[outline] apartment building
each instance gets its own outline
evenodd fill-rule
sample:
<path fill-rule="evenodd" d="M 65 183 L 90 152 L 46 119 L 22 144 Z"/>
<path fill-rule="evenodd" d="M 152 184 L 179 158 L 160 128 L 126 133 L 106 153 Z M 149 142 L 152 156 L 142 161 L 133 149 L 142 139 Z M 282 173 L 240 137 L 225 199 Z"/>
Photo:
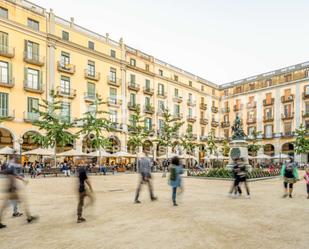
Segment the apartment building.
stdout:
<path fill-rule="evenodd" d="M 52 10 L 48 11 L 33 3 L 23 0 L 0 0 L 0 116 L 4 119 L 0 126 L 0 147 L 9 146 L 19 150 L 27 150 L 35 147 L 30 135 L 34 132 L 40 132 L 31 123 L 38 118 L 34 110 L 43 99 L 49 99 L 52 91 L 56 93 L 57 97 L 62 103 L 61 115 L 66 119 L 74 120 L 90 109 L 97 95 L 108 103 L 105 107 L 117 131 L 107 134 L 114 146 L 114 150 L 126 150 L 130 147 L 127 143 L 128 133 L 127 125 L 131 122 L 133 113 L 138 107 L 145 115 L 145 124 L 154 132 L 146 144 L 153 148 L 155 157 L 160 152 L 154 140 L 162 124 L 162 110 L 167 107 L 175 117 L 186 122 L 179 135 L 184 134 L 188 127 L 192 128 L 197 145 L 196 156 L 205 156 L 205 142 L 209 132 L 213 131 L 218 141 L 231 135 L 230 127 L 237 113 L 242 119 L 249 136 L 254 128 L 263 132 L 261 140 L 267 153 L 284 152 L 292 153 L 293 130 L 303 122 L 308 128 L 309 112 L 309 91 L 308 74 L 309 62 L 227 84 L 218 85 L 160 60 L 124 43 L 123 39 L 114 42 L 107 34 L 103 36 L 80 26 L 72 18 L 68 21 L 57 16 Z M 73 147 L 86 151 L 87 138 L 80 138 L 67 148 Z"/>

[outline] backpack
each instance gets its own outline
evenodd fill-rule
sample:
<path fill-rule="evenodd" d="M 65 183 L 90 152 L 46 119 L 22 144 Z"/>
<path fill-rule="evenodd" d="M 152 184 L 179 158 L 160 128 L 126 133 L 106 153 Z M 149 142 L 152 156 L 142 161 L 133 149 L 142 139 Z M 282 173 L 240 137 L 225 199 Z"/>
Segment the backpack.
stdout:
<path fill-rule="evenodd" d="M 170 179 L 171 181 L 175 181 L 177 177 L 177 173 L 176 168 L 174 165 L 173 167 L 171 167 L 170 175 Z"/>

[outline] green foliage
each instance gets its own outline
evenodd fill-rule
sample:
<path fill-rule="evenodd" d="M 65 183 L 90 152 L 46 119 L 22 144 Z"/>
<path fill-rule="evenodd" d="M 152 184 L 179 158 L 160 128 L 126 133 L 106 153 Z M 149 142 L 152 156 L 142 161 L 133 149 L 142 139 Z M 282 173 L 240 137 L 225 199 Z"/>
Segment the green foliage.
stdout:
<path fill-rule="evenodd" d="M 305 137 L 308 136 L 308 132 L 303 125 L 302 123 L 297 130 L 296 128 L 295 135 L 296 133 L 296 139 L 294 142 L 294 149 L 296 153 L 296 154 L 300 154 L 307 153 L 309 152 L 309 139 Z"/>
<path fill-rule="evenodd" d="M 210 154 L 213 155 L 217 149 L 217 144 L 216 146 L 214 132 L 212 131 L 210 132 L 209 133 L 207 139 L 207 148 Z"/>
<path fill-rule="evenodd" d="M 224 139 L 221 150 L 222 155 L 227 157 L 228 156 L 229 156 L 230 149 L 228 140 L 226 139 Z"/>
<path fill-rule="evenodd" d="M 196 146 L 194 135 L 193 137 L 192 129 L 193 128 L 189 127 L 188 128 L 185 135 L 180 138 L 180 144 L 187 153 L 193 153 L 193 152 L 197 145 Z"/>
<path fill-rule="evenodd" d="M 43 135 L 36 133 L 35 132 L 32 136 L 33 141 L 39 145 L 44 148 L 60 146 L 63 147 L 68 144 L 72 144 L 78 136 L 73 134 L 69 133 L 69 129 L 73 127 L 74 123 L 66 119 L 60 115 L 61 105 L 61 101 L 55 101 L 55 96 L 52 92 L 51 98 L 52 97 L 51 101 L 46 100 L 42 100 L 43 103 L 39 105 L 39 109 L 34 111 L 39 114 L 39 118 L 33 124 L 43 131 Z"/>
<path fill-rule="evenodd" d="M 258 151 L 259 151 L 262 146 L 262 145 L 257 144 L 258 140 L 257 138 L 261 133 L 261 131 L 257 131 L 255 129 L 252 133 L 252 137 L 251 140 L 252 144 L 249 144 L 248 147 L 248 151 L 251 152 L 251 156 L 256 156 Z"/>
<path fill-rule="evenodd" d="M 178 121 L 178 119 L 173 117 L 167 108 L 163 112 L 163 126 L 159 132 L 157 140 L 159 145 L 168 148 L 168 147 L 172 147 L 174 143 L 177 139 L 179 130 L 184 123 L 185 122 Z"/>
<path fill-rule="evenodd" d="M 105 132 L 110 132 L 114 130 L 114 124 L 108 119 L 103 116 L 104 114 L 108 114 L 110 113 L 100 110 L 100 106 L 104 104 L 97 96 L 96 99 L 92 105 L 93 110 L 84 113 L 84 117 L 75 121 L 82 124 L 79 126 L 80 130 L 77 134 L 82 134 L 89 138 L 91 142 L 91 147 L 97 150 L 104 149 L 102 148 L 107 148 L 111 145 L 109 139 L 102 134 Z"/>

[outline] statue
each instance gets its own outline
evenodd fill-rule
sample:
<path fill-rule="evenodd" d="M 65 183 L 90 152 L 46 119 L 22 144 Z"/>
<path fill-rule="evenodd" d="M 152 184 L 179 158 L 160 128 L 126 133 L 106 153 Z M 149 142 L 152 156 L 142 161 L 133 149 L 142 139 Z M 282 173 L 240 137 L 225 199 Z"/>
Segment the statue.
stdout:
<path fill-rule="evenodd" d="M 238 115 L 237 114 L 235 121 L 234 120 L 234 125 L 232 127 L 233 134 L 232 136 L 232 140 L 244 140 L 246 136 L 246 135 L 243 130 L 241 126 L 241 121 Z"/>

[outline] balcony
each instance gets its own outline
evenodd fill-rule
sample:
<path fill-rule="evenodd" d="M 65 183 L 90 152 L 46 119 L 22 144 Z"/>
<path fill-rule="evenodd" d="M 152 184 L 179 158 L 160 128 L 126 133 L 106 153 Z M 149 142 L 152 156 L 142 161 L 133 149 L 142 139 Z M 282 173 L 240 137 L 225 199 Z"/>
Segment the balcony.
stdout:
<path fill-rule="evenodd" d="M 274 133 L 270 133 L 272 134 L 263 134 L 263 138 L 266 139 L 270 139 L 274 138 Z"/>
<path fill-rule="evenodd" d="M 0 56 L 8 58 L 13 58 L 15 55 L 15 48 L 7 46 L 1 45 L 0 46 Z"/>
<path fill-rule="evenodd" d="M 207 110 L 207 104 L 205 103 L 200 103 L 200 109 L 203 110 Z"/>
<path fill-rule="evenodd" d="M 108 76 L 107 77 L 107 83 L 112 86 L 119 87 L 121 84 L 121 80 L 117 78 L 112 78 Z"/>
<path fill-rule="evenodd" d="M 223 121 L 222 123 L 221 121 L 221 126 L 222 128 L 226 128 L 230 126 L 230 122 L 228 121 Z"/>
<path fill-rule="evenodd" d="M 113 122 L 112 124 L 111 122 L 111 127 L 114 131 L 118 132 L 122 132 L 123 130 L 123 124 L 117 123 L 118 122 Z"/>
<path fill-rule="evenodd" d="M 200 124 L 203 125 L 207 125 L 208 123 L 208 119 L 206 118 L 200 118 Z"/>
<path fill-rule="evenodd" d="M 84 100 L 87 102 L 91 102 L 91 103 L 95 101 L 96 99 L 100 99 L 101 97 L 101 96 L 95 93 L 89 92 L 85 92 L 84 95 Z"/>
<path fill-rule="evenodd" d="M 309 99 L 309 93 L 308 92 L 304 92 L 303 95 L 303 99 Z"/>
<path fill-rule="evenodd" d="M 214 113 L 218 113 L 218 107 L 212 106 L 211 109 L 212 112 Z"/>
<path fill-rule="evenodd" d="M 202 134 L 199 138 L 200 141 L 202 142 L 206 142 L 207 140 L 207 136 L 203 135 Z"/>
<path fill-rule="evenodd" d="M 27 80 L 24 80 L 24 90 L 28 92 L 36 93 L 41 94 L 44 92 L 44 85 L 42 84 L 34 84 L 34 83 Z"/>
<path fill-rule="evenodd" d="M 247 125 L 255 124 L 257 120 L 255 119 L 257 118 L 248 118 L 247 121 Z"/>
<path fill-rule="evenodd" d="M 181 120 L 183 117 L 184 116 L 180 113 L 175 113 L 177 114 L 173 114 L 173 119 L 176 120 Z"/>
<path fill-rule="evenodd" d="M 75 74 L 76 70 L 76 66 L 72 64 L 65 64 L 59 61 L 58 60 L 57 67 L 58 71 L 70 74 Z"/>
<path fill-rule="evenodd" d="M 187 121 L 190 122 L 195 122 L 196 121 L 196 117 L 191 115 L 188 115 L 187 117 Z"/>
<path fill-rule="evenodd" d="M 271 100 L 264 99 L 263 102 L 263 106 L 270 106 L 274 104 L 274 98 L 269 99 Z"/>
<path fill-rule="evenodd" d="M 137 111 L 140 107 L 140 105 L 132 102 L 128 102 L 128 109 L 131 111 Z"/>
<path fill-rule="evenodd" d="M 263 122 L 273 122 L 274 121 L 274 117 L 272 116 L 264 116 L 263 118 Z"/>
<path fill-rule="evenodd" d="M 192 100 L 187 100 L 187 104 L 188 106 L 192 106 L 192 107 L 196 106 L 196 101 Z"/>
<path fill-rule="evenodd" d="M 167 98 L 167 93 L 166 92 L 158 91 L 157 93 L 157 97 L 165 99 Z"/>
<path fill-rule="evenodd" d="M 33 112 L 24 112 L 24 122 L 30 123 L 34 123 L 33 122 L 38 120 L 39 118 L 39 113 Z"/>
<path fill-rule="evenodd" d="M 56 91 L 56 95 L 57 97 L 61 97 L 65 98 L 74 99 L 76 96 L 76 89 L 64 89 L 59 86 L 58 86 Z"/>
<path fill-rule="evenodd" d="M 294 100 L 294 95 L 292 94 L 288 96 L 281 96 L 281 102 L 284 103 L 293 102 Z"/>
<path fill-rule="evenodd" d="M 155 112 L 154 107 L 150 105 L 148 105 L 144 107 L 144 113 L 147 114 L 153 115 Z"/>
<path fill-rule="evenodd" d="M 88 79 L 96 81 L 99 81 L 100 79 L 100 73 L 98 72 L 94 72 L 87 69 L 85 69 L 84 74 L 85 78 Z"/>
<path fill-rule="evenodd" d="M 291 131 L 284 131 L 281 135 L 282 138 L 290 138 L 294 136 L 295 134 L 295 132 Z"/>
<path fill-rule="evenodd" d="M 117 99 L 116 97 L 110 97 L 108 98 L 107 99 L 107 105 L 110 107 L 120 107 L 122 103 L 122 101 Z"/>
<path fill-rule="evenodd" d="M 309 118 L 309 110 L 306 110 L 302 111 L 302 117 L 305 118 Z"/>
<path fill-rule="evenodd" d="M 154 89 L 153 89 L 149 87 L 144 87 L 143 89 L 143 93 L 151 96 L 154 94 Z"/>
<path fill-rule="evenodd" d="M 0 77 L 0 86 L 3 87 L 9 88 L 13 88 L 15 84 L 15 79 L 11 77 L 9 77 L 6 79 L 2 79 L 2 77 Z"/>
<path fill-rule="evenodd" d="M 243 109 L 243 105 L 241 104 L 239 105 L 234 105 L 233 111 L 234 109 L 235 113 L 237 111 L 239 111 Z"/>
<path fill-rule="evenodd" d="M 183 99 L 182 98 L 181 96 L 174 96 L 173 99 L 173 101 L 177 103 L 181 103 Z"/>
<path fill-rule="evenodd" d="M 13 120 L 15 117 L 15 110 L 11 111 L 8 111 L 10 110 L 4 108 L 0 108 L 0 119 L 6 120 L 9 121 Z"/>
<path fill-rule="evenodd" d="M 140 89 L 140 88 L 139 84 L 138 84 L 134 82 L 129 82 L 128 85 L 128 89 L 134 91 L 138 92 Z"/>
<path fill-rule="evenodd" d="M 229 113 L 230 112 L 230 108 L 229 107 L 225 107 L 222 109 L 222 113 Z"/>
<path fill-rule="evenodd" d="M 281 119 L 284 120 L 289 120 L 294 118 L 294 113 L 282 113 L 281 115 Z"/>
<path fill-rule="evenodd" d="M 247 109 L 252 109 L 256 108 L 256 102 L 255 101 L 253 102 L 248 102 L 247 105 Z"/>
<path fill-rule="evenodd" d="M 213 127 L 218 127 L 219 126 L 219 122 L 214 120 L 212 120 L 211 125 Z"/>
<path fill-rule="evenodd" d="M 45 57 L 41 56 L 40 55 L 27 52 L 24 52 L 24 61 L 30 64 L 42 67 L 43 65 L 44 67 L 45 61 Z"/>

